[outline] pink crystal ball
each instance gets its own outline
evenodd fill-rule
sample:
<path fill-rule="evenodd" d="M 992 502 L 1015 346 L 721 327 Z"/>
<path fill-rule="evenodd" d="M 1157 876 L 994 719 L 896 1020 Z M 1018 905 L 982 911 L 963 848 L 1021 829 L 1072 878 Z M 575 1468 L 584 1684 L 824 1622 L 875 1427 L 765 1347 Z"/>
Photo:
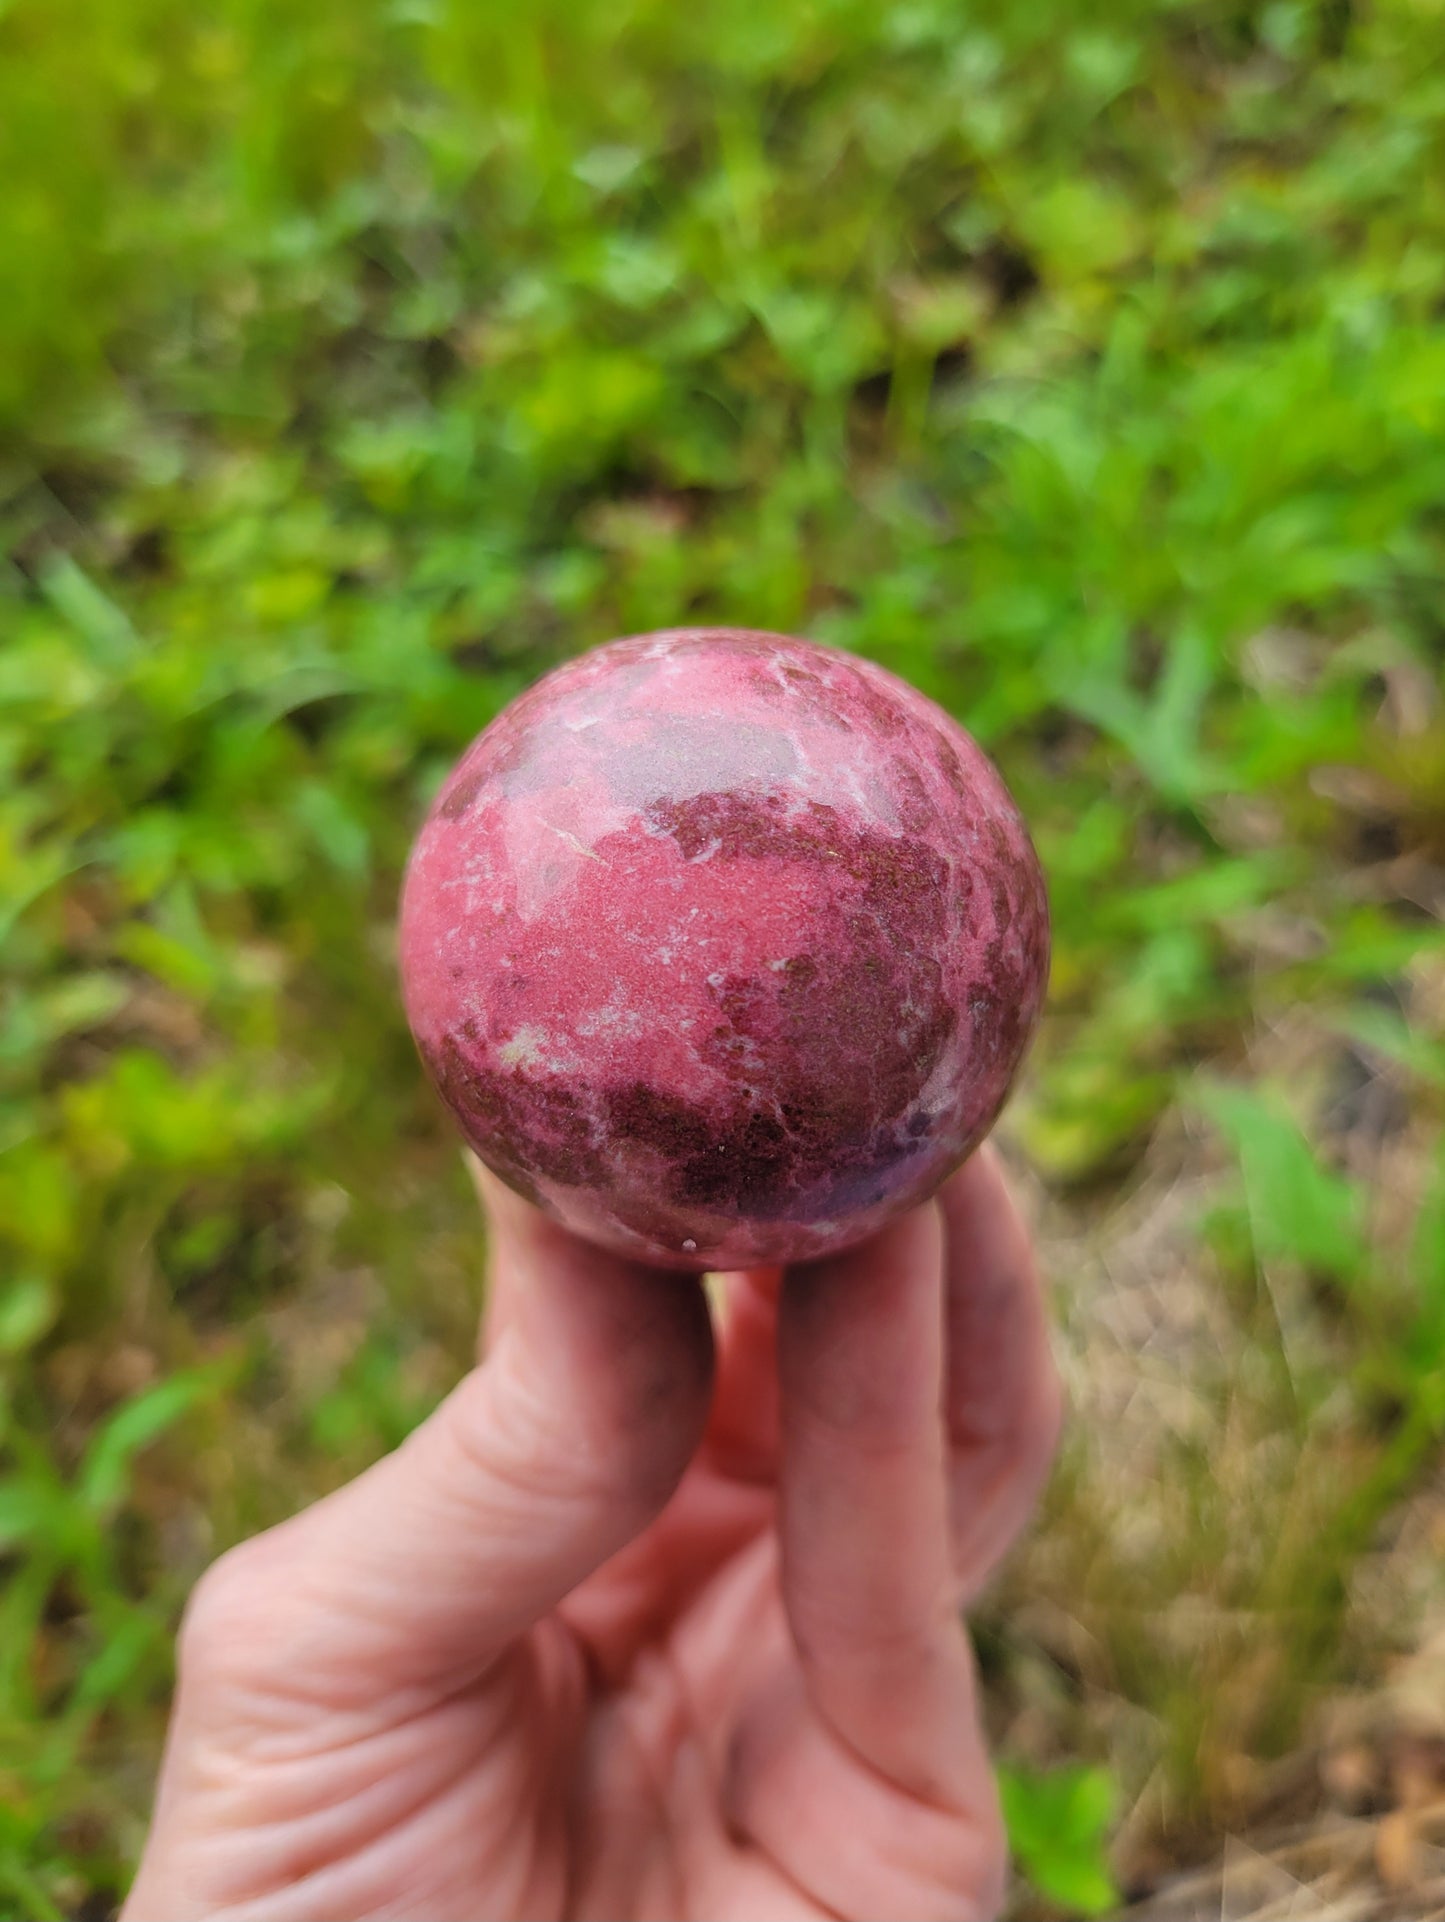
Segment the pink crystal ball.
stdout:
<path fill-rule="evenodd" d="M 1040 867 L 1024 823 L 995 768 L 968 734 L 936 705 L 885 669 L 824 646 L 750 630 L 698 629 L 624 638 L 561 666 L 509 706 L 473 743 L 445 783 L 411 853 L 400 922 L 405 1007 L 423 1061 L 471 1148 L 506 1182 L 581 1235 L 639 1260 L 685 1270 L 736 1269 L 808 1260 L 852 1245 L 930 1194 L 986 1134 L 1003 1103 L 1040 1012 L 1049 963 L 1048 907 Z"/>

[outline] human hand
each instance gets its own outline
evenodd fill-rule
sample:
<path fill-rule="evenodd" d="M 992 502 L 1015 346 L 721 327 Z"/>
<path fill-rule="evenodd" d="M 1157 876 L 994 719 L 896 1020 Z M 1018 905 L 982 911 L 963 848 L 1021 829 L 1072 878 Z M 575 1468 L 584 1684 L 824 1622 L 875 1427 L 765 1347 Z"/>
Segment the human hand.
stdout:
<path fill-rule="evenodd" d="M 1052 1456 L 1060 1410 L 1033 1261 L 995 1157 L 985 1148 L 929 1203 L 857 1250 L 800 1268 L 729 1277 L 716 1352 L 704 1291 L 690 1279 L 633 1265 L 582 1244 L 486 1176 L 492 1283 L 484 1361 L 401 1448 L 337 1494 L 223 1557 L 199 1584 L 181 1633 L 178 1691 L 150 1840 L 122 1922 L 360 1922 L 360 1918 L 782 1922 L 787 1918 L 993 1918 L 1003 1897 L 1005 1851 L 960 1614 L 1024 1523 Z"/>

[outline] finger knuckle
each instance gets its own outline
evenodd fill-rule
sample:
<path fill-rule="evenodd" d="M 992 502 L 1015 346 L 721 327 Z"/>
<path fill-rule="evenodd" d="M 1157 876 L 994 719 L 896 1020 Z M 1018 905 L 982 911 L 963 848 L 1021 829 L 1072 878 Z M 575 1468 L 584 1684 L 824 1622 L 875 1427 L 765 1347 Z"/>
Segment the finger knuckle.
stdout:
<path fill-rule="evenodd" d="M 271 1558 L 268 1537 L 258 1537 L 229 1550 L 207 1569 L 194 1588 L 183 1615 L 177 1642 L 177 1671 L 183 1683 L 208 1680 L 234 1667 L 260 1632 L 276 1589 L 267 1565 Z"/>
<path fill-rule="evenodd" d="M 987 1861 L 982 1864 L 973 1886 L 964 1898 L 958 1913 L 964 1922 L 996 1922 L 1003 1913 L 1008 1893 L 1009 1874 L 1006 1849 L 1002 1842 Z"/>
<path fill-rule="evenodd" d="M 916 1918 L 916 1922 L 997 1922 L 1005 1909 L 1009 1884 L 1009 1851 L 1004 1826 L 996 1805 L 970 1807 L 967 1812 L 948 1817 L 945 1826 L 930 1835 L 906 1887 L 888 1913 Z"/>
<path fill-rule="evenodd" d="M 940 1905 L 940 1912 L 955 1922 L 996 1922 L 1004 1910 L 1009 1886 L 1009 1847 L 1003 1819 L 995 1798 L 990 1798 L 986 1806 L 975 1807 L 959 1826 L 951 1874 L 947 1878 L 946 1900 Z"/>

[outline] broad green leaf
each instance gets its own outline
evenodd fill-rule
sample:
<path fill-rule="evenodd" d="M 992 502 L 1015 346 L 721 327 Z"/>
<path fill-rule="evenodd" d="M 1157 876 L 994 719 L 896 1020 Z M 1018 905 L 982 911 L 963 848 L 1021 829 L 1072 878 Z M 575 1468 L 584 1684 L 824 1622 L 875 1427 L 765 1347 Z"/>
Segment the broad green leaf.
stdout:
<path fill-rule="evenodd" d="M 0 1281 L 0 1356 L 19 1355 L 43 1338 L 53 1324 L 59 1311 L 59 1300 L 53 1283 L 46 1277 L 36 1274 L 22 1274 L 7 1282 Z"/>
<path fill-rule="evenodd" d="M 196 1405 L 217 1393 L 220 1377 L 214 1368 L 183 1371 L 138 1394 L 105 1420 L 87 1449 L 76 1480 L 81 1501 L 96 1515 L 108 1514 L 123 1496 L 134 1457 L 159 1438 Z"/>
<path fill-rule="evenodd" d="M 1364 1199 L 1353 1183 L 1324 1166 L 1295 1122 L 1275 1098 L 1241 1087 L 1207 1082 L 1199 1084 L 1194 1097 L 1199 1107 L 1228 1137 L 1240 1162 L 1255 1248 L 1262 1259 L 1287 1257 L 1346 1281 L 1357 1278 L 1366 1260 L 1362 1231 Z"/>
<path fill-rule="evenodd" d="M 1066 1766 L 1043 1774 L 1005 1767 L 998 1769 L 999 1790 L 1011 1847 L 1030 1882 L 1044 1895 L 1063 1906 L 1072 1916 L 1103 1917 L 1117 1907 L 1120 1897 L 1108 1865 L 1107 1838 L 1117 1799 L 1113 1781 L 1104 1770 Z"/>
<path fill-rule="evenodd" d="M 0 1891 L 7 1891 L 16 1905 L 13 1913 L 24 1922 L 67 1922 L 65 1912 L 51 1899 L 38 1878 L 10 1845 L 0 1841 Z"/>
<path fill-rule="evenodd" d="M 98 664 L 117 672 L 125 670 L 139 650 L 139 641 L 128 617 L 68 554 L 53 555 L 42 570 L 41 580 L 45 595 L 89 649 Z"/>
<path fill-rule="evenodd" d="M 57 1489 L 46 1483 L 12 1476 L 0 1480 L 0 1551 L 37 1538 L 54 1534 L 63 1527 L 63 1498 Z"/>

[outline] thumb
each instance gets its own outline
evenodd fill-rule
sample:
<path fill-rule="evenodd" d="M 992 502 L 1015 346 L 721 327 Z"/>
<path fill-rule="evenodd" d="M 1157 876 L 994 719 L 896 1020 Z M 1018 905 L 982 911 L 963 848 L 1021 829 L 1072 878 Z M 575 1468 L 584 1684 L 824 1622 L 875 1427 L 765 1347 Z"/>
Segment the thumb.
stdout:
<path fill-rule="evenodd" d="M 703 1293 L 694 1278 L 641 1266 L 591 1248 L 497 1185 L 488 1183 L 494 1276 L 508 1299 L 506 1321 L 490 1355 L 395 1453 L 318 1505 L 228 1554 L 201 1582 L 182 1637 L 182 1664 L 194 1670 L 198 1652 L 214 1685 L 217 1667 L 248 1692 L 304 1690 L 331 1705 L 374 1703 L 380 1692 L 460 1687 L 646 1526 L 665 1504 L 697 1446 L 707 1418 L 713 1363 L 711 1325 Z"/>

